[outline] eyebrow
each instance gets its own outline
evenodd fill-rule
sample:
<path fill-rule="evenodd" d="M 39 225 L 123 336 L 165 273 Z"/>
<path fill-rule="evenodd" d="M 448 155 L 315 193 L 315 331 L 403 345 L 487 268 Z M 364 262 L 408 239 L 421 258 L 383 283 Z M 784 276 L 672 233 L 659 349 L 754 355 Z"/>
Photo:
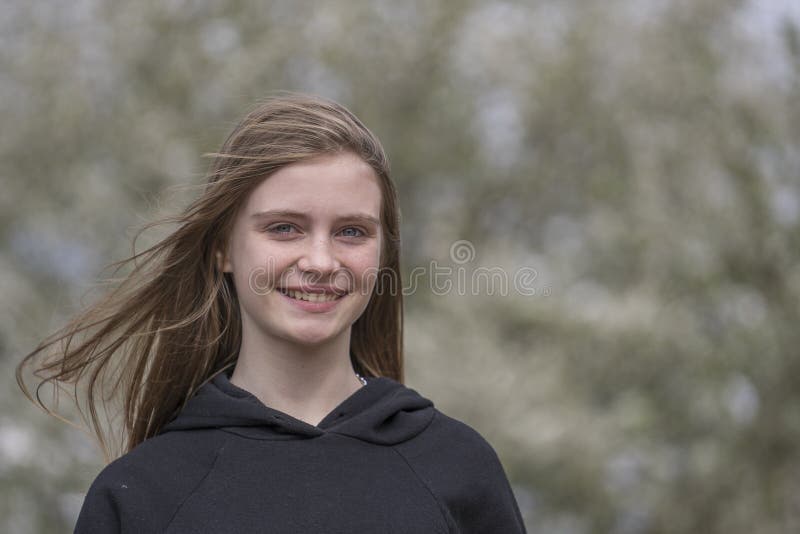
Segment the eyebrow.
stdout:
<path fill-rule="evenodd" d="M 306 220 L 310 218 L 307 213 L 290 210 L 268 210 L 257 212 L 251 215 L 251 219 L 256 220 L 272 217 L 284 217 L 301 219 Z M 354 213 L 337 217 L 337 220 L 357 220 L 374 224 L 380 227 L 380 221 L 376 218 L 370 215 L 363 213 Z"/>

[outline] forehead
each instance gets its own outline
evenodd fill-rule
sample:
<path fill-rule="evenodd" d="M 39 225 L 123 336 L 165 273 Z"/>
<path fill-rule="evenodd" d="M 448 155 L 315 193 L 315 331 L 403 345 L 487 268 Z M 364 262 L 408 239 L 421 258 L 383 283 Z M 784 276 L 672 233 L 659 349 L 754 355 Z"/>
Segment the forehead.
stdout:
<path fill-rule="evenodd" d="M 355 211 L 366 212 L 377 217 L 380 211 L 381 193 L 378 178 L 371 166 L 352 153 L 341 153 L 333 155 L 327 155 L 289 165 L 276 172 L 259 184 L 249 197 L 245 211 L 247 215 L 266 210 L 289 209 L 307 211 L 323 214 L 328 213 L 334 215 L 343 211 Z"/>

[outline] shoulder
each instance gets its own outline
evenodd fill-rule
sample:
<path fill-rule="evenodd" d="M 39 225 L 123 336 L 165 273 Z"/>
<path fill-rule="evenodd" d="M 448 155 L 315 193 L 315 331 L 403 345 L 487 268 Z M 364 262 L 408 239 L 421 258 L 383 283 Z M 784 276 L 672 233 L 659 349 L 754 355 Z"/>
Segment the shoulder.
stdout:
<path fill-rule="evenodd" d="M 428 428 L 414 439 L 396 446 L 396 450 L 402 455 L 435 497 L 440 500 L 448 515 L 461 532 L 501 532 L 514 533 L 525 532 L 519 508 L 502 464 L 494 448 L 478 431 L 469 425 L 445 414 L 437 409 Z"/>
<path fill-rule="evenodd" d="M 151 485 L 168 486 L 170 482 L 198 475 L 211 468 L 217 453 L 224 444 L 226 437 L 225 433 L 212 431 L 187 431 L 162 434 L 146 440 L 127 453 L 105 466 L 92 485 L 137 490 L 139 485 L 149 490 Z"/>
<path fill-rule="evenodd" d="M 171 432 L 148 439 L 129 452 L 111 462 L 102 469 L 89 488 L 80 512 L 75 533 L 101 532 L 148 531 L 154 531 L 166 525 L 183 500 L 212 469 L 217 454 L 224 444 L 226 437 L 224 433 L 211 431 Z"/>
<path fill-rule="evenodd" d="M 490 443 L 473 427 L 434 408 L 434 415 L 428 427 L 418 438 L 401 445 L 405 452 L 412 456 L 437 455 L 445 455 L 451 458 L 455 457 L 462 460 L 499 462 L 499 458 Z"/>

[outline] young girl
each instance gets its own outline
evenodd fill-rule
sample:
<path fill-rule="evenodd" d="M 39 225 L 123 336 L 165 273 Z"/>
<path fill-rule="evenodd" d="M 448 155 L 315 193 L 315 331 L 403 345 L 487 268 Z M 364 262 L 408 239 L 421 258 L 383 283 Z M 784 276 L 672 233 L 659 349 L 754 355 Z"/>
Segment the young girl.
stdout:
<path fill-rule="evenodd" d="M 85 399 L 91 413 L 91 427 L 108 461 L 111 457 L 96 406 L 122 400 L 124 454 L 105 467 L 89 488 L 74 531 L 78 533 L 208 532 L 213 533 L 525 533 L 525 528 L 506 475 L 493 448 L 472 428 L 438 411 L 431 401 L 403 384 L 399 211 L 387 159 L 377 138 L 353 114 L 339 104 L 314 96 L 286 94 L 261 101 L 235 128 L 214 158 L 204 193 L 177 219 L 178 229 L 156 245 L 128 259 L 134 268 L 118 288 L 37 347 L 17 368 L 17 381 L 31 401 L 21 373 L 44 349 L 61 346 L 35 368 L 40 384 L 86 384 Z M 86 339 L 71 345 L 74 336 L 84 333 Z"/>

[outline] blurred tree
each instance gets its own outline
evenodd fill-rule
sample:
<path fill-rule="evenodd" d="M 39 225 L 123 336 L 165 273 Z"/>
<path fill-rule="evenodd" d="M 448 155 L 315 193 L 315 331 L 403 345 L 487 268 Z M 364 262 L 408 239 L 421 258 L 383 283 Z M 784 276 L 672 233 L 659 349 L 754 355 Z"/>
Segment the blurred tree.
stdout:
<path fill-rule="evenodd" d="M 424 270 L 407 302 L 407 380 L 445 411 L 473 425 L 495 446 L 508 470 L 531 532 L 577 533 L 792 532 L 800 529 L 800 417 L 798 313 L 800 301 L 800 75 L 799 14 L 790 2 L 702 0 L 524 1 L 296 2 L 30 2 L 7 0 L 0 9 L 0 149 L 3 194 L 0 199 L 0 281 L 7 303 L 0 321 L 0 363 L 8 380 L 0 392 L 0 531 L 57 532 L 71 529 L 85 490 L 99 469 L 100 456 L 84 436 L 30 408 L 13 383 L 13 365 L 75 309 L 103 265 L 129 254 L 131 230 L 192 196 L 167 188 L 201 181 L 206 164 L 198 155 L 217 148 L 234 121 L 253 100 L 276 88 L 316 92 L 344 102 L 371 126 L 386 144 L 401 194 L 406 278 L 416 267 Z M 465 269 L 501 267 L 511 283 L 509 295 L 436 293 L 430 289 L 432 263 Z M 466 263 L 455 262 L 450 245 L 468 239 L 475 255 Z M 524 295 L 514 274 L 532 269 L 534 295 Z"/>

